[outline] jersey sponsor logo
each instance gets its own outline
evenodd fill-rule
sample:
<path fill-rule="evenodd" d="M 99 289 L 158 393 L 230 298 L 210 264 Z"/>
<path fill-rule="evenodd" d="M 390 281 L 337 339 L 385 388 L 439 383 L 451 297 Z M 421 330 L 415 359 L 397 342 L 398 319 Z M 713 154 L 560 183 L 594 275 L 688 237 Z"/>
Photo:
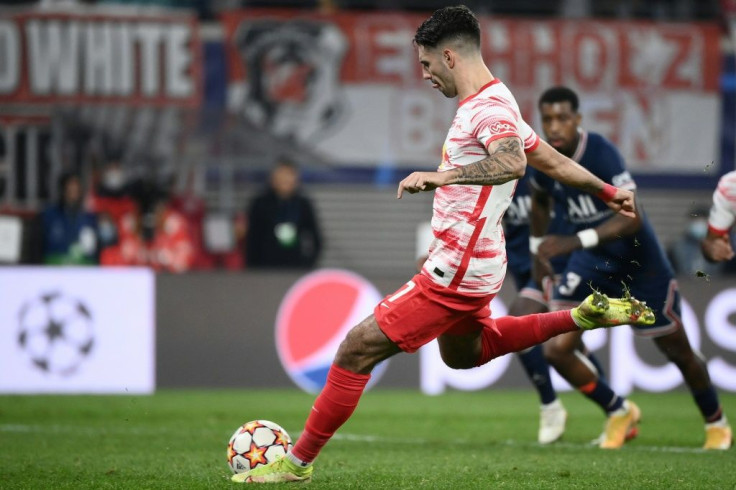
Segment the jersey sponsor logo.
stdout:
<path fill-rule="evenodd" d="M 515 130 L 515 126 L 509 123 L 503 122 L 495 122 L 489 126 L 489 129 L 492 134 L 500 134 L 508 132 L 512 132 Z"/>
<path fill-rule="evenodd" d="M 578 196 L 567 196 L 567 211 L 571 222 L 576 223 L 589 223 L 610 215 L 612 212 L 609 208 L 601 209 L 597 208 L 592 196 L 588 194 L 579 194 Z"/>
<path fill-rule="evenodd" d="M 315 393 L 324 386 L 328 372 L 340 343 L 351 328 L 371 314 L 375 305 L 381 301 L 382 295 L 371 283 L 362 277 L 349 271 L 328 269 L 311 273 L 303 277 L 292 286 L 283 299 L 279 307 L 275 329 L 276 349 L 282 365 L 292 381 L 305 391 Z M 386 360 L 375 368 L 368 386 L 375 384 L 388 366 Z"/>
<path fill-rule="evenodd" d="M 617 175 L 612 178 L 612 184 L 617 187 L 626 187 L 630 188 L 634 181 L 629 171 L 625 171 Z"/>
<path fill-rule="evenodd" d="M 506 223 L 517 226 L 526 225 L 529 223 L 529 216 L 531 208 L 531 196 L 527 195 L 522 196 L 518 196 L 513 199 L 509 205 L 504 216 Z"/>

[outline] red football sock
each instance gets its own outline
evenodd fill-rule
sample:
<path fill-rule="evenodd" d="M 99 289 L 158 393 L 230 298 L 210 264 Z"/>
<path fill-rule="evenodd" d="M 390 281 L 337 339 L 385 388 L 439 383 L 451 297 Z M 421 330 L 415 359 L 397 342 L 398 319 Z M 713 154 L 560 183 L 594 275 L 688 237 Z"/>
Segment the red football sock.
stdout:
<path fill-rule="evenodd" d="M 485 327 L 482 332 L 482 353 L 477 366 L 483 365 L 493 359 L 511 352 L 517 352 L 546 341 L 553 337 L 563 333 L 574 331 L 578 329 L 572 318 L 570 310 L 559 311 L 515 317 L 508 316 L 495 319 L 492 325 Z"/>
<path fill-rule="evenodd" d="M 367 383 L 370 378 L 370 374 L 357 374 L 339 367 L 333 364 L 328 374 L 326 384 L 314 404 L 305 425 L 305 429 L 299 438 L 292 450 L 293 455 L 306 463 L 312 462 L 323 447 L 342 424 L 349 419 L 356 407 Z"/>

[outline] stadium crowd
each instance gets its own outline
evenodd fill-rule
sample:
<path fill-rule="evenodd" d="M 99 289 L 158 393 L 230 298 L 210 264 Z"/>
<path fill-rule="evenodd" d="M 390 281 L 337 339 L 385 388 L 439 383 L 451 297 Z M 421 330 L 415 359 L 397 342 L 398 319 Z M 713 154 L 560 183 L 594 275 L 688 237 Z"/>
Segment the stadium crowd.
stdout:
<path fill-rule="evenodd" d="M 321 232 L 311 201 L 300 191 L 299 170 L 289 161 L 278 161 L 267 184 L 242 213 L 231 216 L 208 214 L 204 200 L 189 186 L 182 192 L 173 191 L 174 186 L 158 182 L 153 176 L 127 177 L 122 163 L 113 157 L 85 180 L 81 173 L 69 172 L 59 177 L 58 201 L 49 204 L 31 221 L 35 245 L 27 262 L 61 265 L 148 266 L 156 271 L 178 273 L 195 270 L 258 268 L 312 268 L 321 252 Z"/>

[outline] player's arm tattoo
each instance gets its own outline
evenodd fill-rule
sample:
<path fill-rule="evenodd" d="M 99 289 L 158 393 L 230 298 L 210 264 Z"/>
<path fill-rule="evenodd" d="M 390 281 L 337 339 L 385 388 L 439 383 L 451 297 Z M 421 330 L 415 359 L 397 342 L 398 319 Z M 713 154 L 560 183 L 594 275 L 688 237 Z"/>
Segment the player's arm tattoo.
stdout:
<path fill-rule="evenodd" d="M 513 137 L 502 139 L 489 156 L 479 161 L 453 170 L 454 175 L 450 181 L 451 184 L 480 185 L 495 185 L 504 183 L 523 176 L 526 163 L 524 153 L 518 138 Z"/>

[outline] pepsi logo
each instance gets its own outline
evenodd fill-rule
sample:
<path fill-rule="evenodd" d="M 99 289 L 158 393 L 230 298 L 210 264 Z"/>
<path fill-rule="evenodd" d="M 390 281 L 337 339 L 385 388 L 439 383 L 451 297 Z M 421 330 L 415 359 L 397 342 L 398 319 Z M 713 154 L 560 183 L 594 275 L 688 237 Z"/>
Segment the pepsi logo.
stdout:
<path fill-rule="evenodd" d="M 311 393 L 319 392 L 325 383 L 328 372 L 340 343 L 351 328 L 370 315 L 383 296 L 371 283 L 359 275 L 345 270 L 327 269 L 311 273 L 298 280 L 288 291 L 280 304 L 276 320 L 275 333 L 276 348 L 282 365 L 289 376 L 300 388 Z M 384 361 L 374 368 L 368 387 L 376 383 L 387 367 L 389 361 Z"/>

